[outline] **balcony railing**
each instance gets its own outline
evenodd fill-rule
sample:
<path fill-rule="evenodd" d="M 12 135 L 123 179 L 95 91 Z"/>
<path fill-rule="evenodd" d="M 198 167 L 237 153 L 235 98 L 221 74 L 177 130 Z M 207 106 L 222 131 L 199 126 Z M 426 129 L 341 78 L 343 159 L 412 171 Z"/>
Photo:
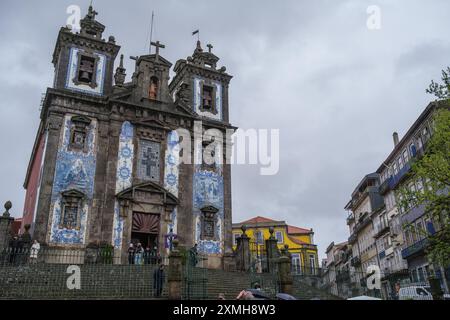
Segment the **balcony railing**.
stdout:
<path fill-rule="evenodd" d="M 375 231 L 374 238 L 377 238 L 381 236 L 390 230 L 390 226 L 386 223 L 380 223 L 382 224 L 377 224 L 375 227 Z"/>
<path fill-rule="evenodd" d="M 425 238 L 421 240 L 406 248 L 402 250 L 402 258 L 405 259 L 414 255 L 420 252 L 425 249 L 429 242 L 428 238 Z"/>
<path fill-rule="evenodd" d="M 390 192 L 390 186 L 389 188 L 391 177 L 392 179 L 392 176 L 388 178 L 380 185 L 379 190 L 381 195 L 382 195 L 386 194 L 389 190 Z"/>
<path fill-rule="evenodd" d="M 395 189 L 398 184 L 405 178 L 406 174 L 410 171 L 411 167 L 410 162 L 407 162 L 399 171 L 398 173 L 388 178 L 389 182 L 388 183 L 391 190 Z"/>
<path fill-rule="evenodd" d="M 354 222 L 355 218 L 353 214 L 351 214 L 347 217 L 346 222 L 347 220 L 347 225 L 349 225 L 353 220 Z"/>
<path fill-rule="evenodd" d="M 365 218 L 359 221 L 355 226 L 353 233 L 356 234 L 362 229 L 368 225 L 370 222 L 371 224 L 371 219 L 370 219 L 367 217 L 365 217 Z"/>
<path fill-rule="evenodd" d="M 351 266 L 356 267 L 360 265 L 361 265 L 361 261 L 359 257 L 353 257 L 350 262 Z"/>
<path fill-rule="evenodd" d="M 357 234 L 356 233 L 352 233 L 348 239 L 348 242 L 351 244 L 355 242 L 357 238 Z"/>

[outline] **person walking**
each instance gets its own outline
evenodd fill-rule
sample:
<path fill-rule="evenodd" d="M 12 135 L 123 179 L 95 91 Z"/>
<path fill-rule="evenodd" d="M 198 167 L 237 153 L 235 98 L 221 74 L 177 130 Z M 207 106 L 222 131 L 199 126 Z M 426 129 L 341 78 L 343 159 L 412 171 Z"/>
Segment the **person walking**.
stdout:
<path fill-rule="evenodd" d="M 160 297 L 162 293 L 165 277 L 164 269 L 164 265 L 162 264 L 160 264 L 158 268 L 154 271 L 153 278 L 153 285 L 155 297 Z"/>

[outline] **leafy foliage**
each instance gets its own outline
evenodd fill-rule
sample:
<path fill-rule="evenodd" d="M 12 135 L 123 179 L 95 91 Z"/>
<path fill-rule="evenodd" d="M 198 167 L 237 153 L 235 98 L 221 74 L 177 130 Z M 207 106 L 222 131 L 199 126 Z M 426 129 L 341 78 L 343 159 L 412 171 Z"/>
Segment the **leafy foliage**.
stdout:
<path fill-rule="evenodd" d="M 430 85 L 428 89 L 426 91 L 427 93 L 434 94 L 439 100 L 443 100 L 450 99 L 450 67 L 446 67 L 448 68 L 446 70 L 442 70 L 442 78 L 443 84 L 441 84 L 437 83 L 432 80 Z"/>

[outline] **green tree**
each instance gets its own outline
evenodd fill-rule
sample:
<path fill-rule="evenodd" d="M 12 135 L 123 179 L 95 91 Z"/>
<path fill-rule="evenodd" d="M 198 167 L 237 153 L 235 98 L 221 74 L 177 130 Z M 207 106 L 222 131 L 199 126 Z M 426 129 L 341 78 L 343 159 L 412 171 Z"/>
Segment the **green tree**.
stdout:
<path fill-rule="evenodd" d="M 450 198 L 449 194 L 450 186 L 450 112 L 449 108 L 450 104 L 450 68 L 442 71 L 442 77 L 443 85 L 432 81 L 429 87 L 426 91 L 434 95 L 439 99 L 435 102 L 437 107 L 433 115 L 432 126 L 432 136 L 426 144 L 425 153 L 412 161 L 410 177 L 399 191 L 400 205 L 404 211 L 415 206 L 423 205 L 425 210 L 425 214 L 433 221 L 437 232 L 431 235 L 426 229 L 415 231 L 424 233 L 428 238 L 429 243 L 426 250 L 428 258 L 433 262 L 446 267 L 450 265 Z M 424 186 L 422 188 L 411 188 L 412 184 Z M 407 229 L 412 226 L 406 226 Z"/>

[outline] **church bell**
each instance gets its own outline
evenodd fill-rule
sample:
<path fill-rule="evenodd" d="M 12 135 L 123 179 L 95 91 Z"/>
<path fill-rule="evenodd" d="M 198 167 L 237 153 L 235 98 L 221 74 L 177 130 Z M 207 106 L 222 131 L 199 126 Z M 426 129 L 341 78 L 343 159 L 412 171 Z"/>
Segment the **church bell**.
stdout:
<path fill-rule="evenodd" d="M 82 71 L 80 78 L 81 81 L 89 82 L 90 80 L 89 73 L 86 71 Z"/>

